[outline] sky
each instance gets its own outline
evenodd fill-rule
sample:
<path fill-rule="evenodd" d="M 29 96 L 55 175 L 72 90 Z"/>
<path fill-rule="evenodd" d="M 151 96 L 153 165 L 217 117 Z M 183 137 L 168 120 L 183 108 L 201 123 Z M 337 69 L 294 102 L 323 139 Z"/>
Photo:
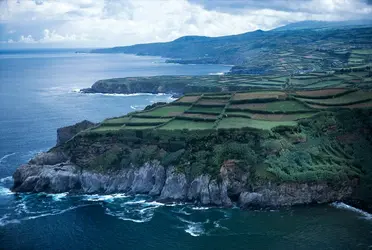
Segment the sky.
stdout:
<path fill-rule="evenodd" d="M 259 29 L 269 30 L 289 23 L 308 20 L 337 21 L 368 19 L 372 19 L 372 0 L 0 0 L 0 48 L 25 48 L 36 47 L 40 48 L 83 47 L 107 47 L 127 45 L 142 43 L 170 41 L 186 35 L 219 36 L 237 34 L 252 31 Z"/>

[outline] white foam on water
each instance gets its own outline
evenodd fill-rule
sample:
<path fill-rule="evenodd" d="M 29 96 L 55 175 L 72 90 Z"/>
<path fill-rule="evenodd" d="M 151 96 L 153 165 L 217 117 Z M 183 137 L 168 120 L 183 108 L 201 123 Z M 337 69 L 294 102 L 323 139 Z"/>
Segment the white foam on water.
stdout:
<path fill-rule="evenodd" d="M 72 210 L 83 207 L 87 206 L 89 205 L 80 205 L 78 206 L 72 206 L 66 209 L 59 210 L 55 210 L 51 212 L 37 215 L 33 216 L 26 217 L 21 219 L 22 220 L 30 220 L 39 218 L 49 216 L 59 215 Z"/>
<path fill-rule="evenodd" d="M 185 223 L 187 228 L 185 230 L 186 233 L 191 234 L 189 235 L 196 237 L 205 234 L 205 231 L 203 225 L 205 223 L 209 223 L 209 220 L 208 220 L 205 222 L 195 222 L 187 220 L 177 216 L 177 218 L 181 221 Z"/>
<path fill-rule="evenodd" d="M 16 154 L 14 151 L 13 153 L 7 154 L 0 158 L 0 163 L 1 163 L 9 157 Z"/>
<path fill-rule="evenodd" d="M 64 192 L 66 193 L 51 194 L 47 194 L 48 197 L 53 197 L 51 198 L 55 201 L 62 201 L 60 200 L 65 199 L 68 194 L 68 192 Z"/>
<path fill-rule="evenodd" d="M 155 207 L 163 206 L 167 206 L 167 204 L 161 203 L 156 201 L 152 201 L 150 202 L 146 202 L 146 205 L 157 206 Z"/>
<path fill-rule="evenodd" d="M 173 210 L 174 213 L 182 214 L 188 216 L 192 214 L 192 213 L 187 212 L 183 209 L 185 209 L 185 207 L 180 208 L 182 209 Z"/>
<path fill-rule="evenodd" d="M 192 210 L 207 210 L 211 208 L 212 207 L 191 207 Z"/>
<path fill-rule="evenodd" d="M 210 73 L 207 75 L 223 75 L 226 73 L 222 72 L 218 72 L 214 73 Z"/>
<path fill-rule="evenodd" d="M 146 105 L 131 105 L 130 108 L 134 110 L 143 110 L 144 109 Z"/>
<path fill-rule="evenodd" d="M 194 237 L 200 236 L 200 235 L 204 234 L 204 229 L 200 226 L 202 225 L 196 224 L 198 225 L 188 225 L 188 228 L 184 231 Z"/>
<path fill-rule="evenodd" d="M 14 193 L 8 188 L 0 186 L 0 196 L 4 196 L 11 195 Z"/>
<path fill-rule="evenodd" d="M 213 223 L 216 229 L 217 228 L 223 229 L 226 230 L 230 230 L 226 227 L 222 226 L 218 223 L 221 223 L 218 221 L 214 221 Z"/>
<path fill-rule="evenodd" d="M 11 183 L 13 180 L 12 176 L 8 176 L 0 179 L 0 183 L 4 183 L 3 184 L 7 183 Z"/>
<path fill-rule="evenodd" d="M 132 214 L 122 211 L 123 210 L 117 211 L 113 211 L 108 208 L 106 208 L 105 213 L 106 214 L 117 218 L 124 221 L 129 221 L 137 223 L 143 223 L 147 222 L 151 220 L 153 216 L 153 213 L 152 213 L 145 214 L 145 212 L 141 213 L 139 210 L 140 218 L 138 218 L 140 219 L 131 217 L 131 215 L 135 215 L 135 213 L 139 211 L 135 211 L 137 210 L 132 211 Z"/>
<path fill-rule="evenodd" d="M 27 215 L 23 217 L 10 219 L 11 215 L 13 217 L 15 217 L 10 214 L 6 214 L 1 218 L 0 219 L 0 226 L 4 226 L 9 224 L 20 223 L 23 221 L 31 220 L 43 217 L 50 216 L 59 215 L 72 210 L 82 207 L 88 206 L 89 205 L 84 205 L 72 206 L 65 209 L 60 210 L 56 210 L 56 209 L 46 212 L 39 212 L 41 211 L 36 212 L 32 212 L 28 211 L 27 206 L 23 203 L 20 204 L 16 206 L 18 207 L 15 209 L 16 213 L 18 216 L 24 214 L 22 213 L 26 213 Z M 35 214 L 37 215 L 28 216 L 26 216 L 31 214 Z"/>
<path fill-rule="evenodd" d="M 152 93 L 138 93 L 128 94 L 110 93 L 86 93 L 78 92 L 80 93 L 90 95 L 101 95 L 105 96 L 122 97 L 141 96 L 164 96 L 169 94 L 163 93 L 154 94 Z"/>
<path fill-rule="evenodd" d="M 372 214 L 369 213 L 357 208 L 353 207 L 342 202 L 333 202 L 331 205 L 334 207 L 341 209 L 349 210 L 362 215 L 364 219 L 372 220 Z"/>
<path fill-rule="evenodd" d="M 77 88 L 73 89 L 72 88 L 71 92 L 78 93 L 82 92 L 81 91 L 81 89 Z"/>
<path fill-rule="evenodd" d="M 120 199 L 128 197 L 130 197 L 126 195 L 121 193 L 117 193 L 119 194 L 102 195 L 95 194 L 91 195 L 83 195 L 83 200 L 90 201 L 102 201 L 111 202 L 115 200 L 116 199 Z"/>
<path fill-rule="evenodd" d="M 128 201 L 123 204 L 127 205 L 140 204 L 143 204 L 147 201 L 145 200 L 140 200 L 136 201 Z"/>
<path fill-rule="evenodd" d="M 6 214 L 4 216 L 0 218 L 0 227 L 3 226 L 5 226 L 9 224 L 13 224 L 20 223 L 20 220 L 14 219 L 9 219 L 8 220 L 9 216 L 10 215 Z"/>

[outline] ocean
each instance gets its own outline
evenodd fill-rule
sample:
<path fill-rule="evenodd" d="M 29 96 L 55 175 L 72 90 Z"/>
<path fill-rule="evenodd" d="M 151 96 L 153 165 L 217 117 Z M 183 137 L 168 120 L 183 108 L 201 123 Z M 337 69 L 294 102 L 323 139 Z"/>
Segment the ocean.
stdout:
<path fill-rule="evenodd" d="M 228 71 L 231 67 L 222 65 L 188 65 L 166 64 L 164 58 L 116 54 L 85 54 L 67 50 L 46 50 L 0 51 L 0 249 L 218 249 L 372 249 L 372 215 L 340 203 L 326 205 L 304 206 L 274 210 L 241 210 L 237 208 L 200 207 L 194 204 L 181 203 L 167 204 L 159 203 L 146 196 L 129 196 L 125 194 L 101 195 L 41 194 L 14 194 L 9 189 L 12 185 L 11 175 L 19 165 L 26 162 L 36 154 L 49 149 L 56 143 L 56 129 L 86 119 L 97 123 L 105 118 L 122 115 L 158 101 L 173 101 L 170 95 L 155 95 L 145 94 L 127 95 L 79 94 L 79 89 L 90 87 L 98 79 L 133 76 L 172 75 L 194 75 L 217 74 Z"/>

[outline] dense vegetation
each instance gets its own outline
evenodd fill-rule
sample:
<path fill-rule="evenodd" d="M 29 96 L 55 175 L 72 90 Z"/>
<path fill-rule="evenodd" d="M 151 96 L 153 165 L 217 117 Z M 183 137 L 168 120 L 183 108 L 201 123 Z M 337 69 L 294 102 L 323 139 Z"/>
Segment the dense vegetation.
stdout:
<path fill-rule="evenodd" d="M 122 117 L 107 119 L 95 127 L 81 133 L 64 145 L 64 149 L 72 156 L 72 160 L 84 168 L 105 172 L 140 165 L 155 159 L 165 166 L 175 166 L 177 170 L 186 173 L 190 179 L 202 174 L 208 174 L 218 177 L 221 166 L 237 166 L 248 173 L 252 185 L 269 180 L 273 182 L 317 182 L 338 183 L 346 181 L 359 180 L 362 184 L 358 190 L 359 195 L 371 199 L 372 170 L 370 166 L 372 147 L 372 91 L 353 88 L 333 88 L 306 90 L 264 90 L 245 92 L 227 92 L 188 94 L 169 104 L 164 103 L 154 104 L 139 112 L 134 112 Z M 354 103 L 362 106 L 353 107 Z"/>

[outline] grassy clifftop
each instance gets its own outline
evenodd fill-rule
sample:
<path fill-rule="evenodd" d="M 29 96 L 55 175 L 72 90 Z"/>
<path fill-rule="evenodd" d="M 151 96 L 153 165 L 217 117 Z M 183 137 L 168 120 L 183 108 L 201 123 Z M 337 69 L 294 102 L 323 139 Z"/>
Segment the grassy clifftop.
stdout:
<path fill-rule="evenodd" d="M 132 166 L 140 166 L 147 161 L 158 160 L 164 166 L 176 166 L 177 170 L 187 174 L 191 178 L 204 174 L 218 176 L 221 166 L 237 166 L 250 175 L 250 185 L 258 187 L 260 182 L 336 183 L 348 183 L 357 179 L 360 183 L 356 192 L 364 200 L 372 200 L 371 196 L 372 170 L 369 163 L 372 159 L 372 92 L 355 88 L 343 88 L 339 87 L 313 90 L 266 90 L 243 92 L 225 92 L 192 94 L 186 95 L 169 104 L 155 104 L 143 111 L 131 113 L 125 116 L 107 119 L 98 125 L 79 134 L 62 146 L 78 166 L 97 171 L 108 172 Z"/>

